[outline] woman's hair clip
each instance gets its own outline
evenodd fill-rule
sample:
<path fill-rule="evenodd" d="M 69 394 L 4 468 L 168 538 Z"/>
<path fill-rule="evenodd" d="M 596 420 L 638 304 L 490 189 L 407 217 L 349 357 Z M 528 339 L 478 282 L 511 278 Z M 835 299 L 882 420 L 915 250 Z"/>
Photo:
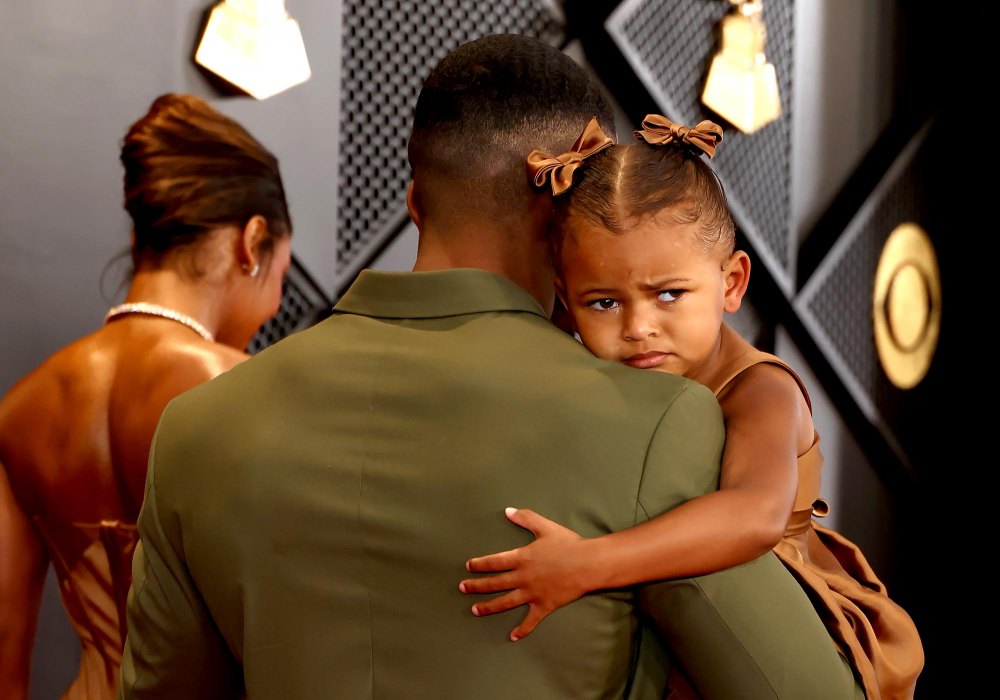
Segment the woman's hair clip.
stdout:
<path fill-rule="evenodd" d="M 722 142 L 723 130 L 719 125 L 708 120 L 703 120 L 692 128 L 671 121 L 662 115 L 654 114 L 648 114 L 641 123 L 642 129 L 633 132 L 635 137 L 653 145 L 667 145 L 673 143 L 686 145 L 712 158 L 715 153 L 717 144 Z"/>
<path fill-rule="evenodd" d="M 569 190 L 573 183 L 573 173 L 588 158 L 610 147 L 614 142 L 601 128 L 596 117 L 592 117 L 583 132 L 573 145 L 571 150 L 558 156 L 552 156 L 536 149 L 527 156 L 527 169 L 536 187 L 544 187 L 547 183 L 551 185 L 553 195 L 558 196 Z"/>

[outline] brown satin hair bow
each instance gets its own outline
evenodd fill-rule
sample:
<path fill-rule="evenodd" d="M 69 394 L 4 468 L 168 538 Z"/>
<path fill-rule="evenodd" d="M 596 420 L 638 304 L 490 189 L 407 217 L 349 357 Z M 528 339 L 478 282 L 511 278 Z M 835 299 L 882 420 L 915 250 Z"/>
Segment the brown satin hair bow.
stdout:
<path fill-rule="evenodd" d="M 664 116 L 655 114 L 648 114 L 641 123 L 642 129 L 633 132 L 635 137 L 643 140 L 652 145 L 666 145 L 671 143 L 684 144 L 689 146 L 712 158 L 715 153 L 717 144 L 722 142 L 723 134 L 722 127 L 708 120 L 701 121 L 693 128 L 672 122 Z"/>
<path fill-rule="evenodd" d="M 551 185 L 553 195 L 557 196 L 567 191 L 573 185 L 573 173 L 588 158 L 613 145 L 613 140 L 603 132 L 595 116 L 590 121 L 581 135 L 573 145 L 570 151 L 554 157 L 539 150 L 534 150 L 527 156 L 527 169 L 536 186 L 543 187 L 548 181 Z"/>

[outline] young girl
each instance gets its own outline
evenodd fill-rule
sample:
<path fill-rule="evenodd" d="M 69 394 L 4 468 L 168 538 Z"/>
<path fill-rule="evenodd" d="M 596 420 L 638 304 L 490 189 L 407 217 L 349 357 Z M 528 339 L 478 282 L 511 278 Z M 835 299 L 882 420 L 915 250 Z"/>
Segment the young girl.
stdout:
<path fill-rule="evenodd" d="M 528 163 L 549 163 L 547 170 L 529 164 L 538 185 L 551 182 L 557 203 L 554 253 L 559 271 L 557 292 L 580 339 L 596 356 L 644 369 L 679 374 L 704 384 L 715 392 L 725 417 L 727 436 L 719 491 L 697 498 L 635 528 L 587 540 L 531 511 L 508 509 L 508 518 L 538 536 L 529 546 L 470 560 L 469 572 L 504 572 L 461 582 L 465 593 L 508 592 L 472 607 L 476 615 L 496 614 L 527 603 L 531 611 L 510 636 L 514 641 L 527 635 L 550 612 L 592 590 L 620 587 L 657 579 L 695 576 L 746 562 L 772 549 L 807 591 L 841 651 L 850 660 L 870 699 L 910 698 L 924 659 L 920 638 L 910 616 L 887 597 L 885 589 L 855 544 L 812 521 L 830 510 L 819 494 L 822 461 L 807 392 L 799 376 L 778 357 L 756 350 L 723 321 L 723 314 L 738 311 L 749 281 L 750 263 L 747 253 L 734 249 L 734 228 L 721 186 L 700 155 L 712 156 L 723 131 L 707 120 L 692 129 L 648 114 L 634 144 L 613 146 L 586 159 L 534 157 Z M 555 161 L 572 164 L 561 172 Z"/>

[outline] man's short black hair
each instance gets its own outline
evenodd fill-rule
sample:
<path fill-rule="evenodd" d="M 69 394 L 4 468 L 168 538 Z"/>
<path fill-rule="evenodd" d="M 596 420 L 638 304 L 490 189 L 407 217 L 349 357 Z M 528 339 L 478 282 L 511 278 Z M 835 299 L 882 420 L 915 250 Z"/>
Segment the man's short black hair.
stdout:
<path fill-rule="evenodd" d="M 583 69 L 561 51 L 542 41 L 521 35 L 502 34 L 483 37 L 460 46 L 439 62 L 425 81 L 417 101 L 409 145 L 409 160 L 416 179 L 426 176 L 476 183 L 475 189 L 505 212 L 529 192 L 525 164 L 528 153 L 536 147 L 554 155 L 567 151 L 591 118 L 595 116 L 609 135 L 615 136 L 613 112 L 605 97 Z M 478 206 L 488 202 L 476 196 Z M 461 194 L 468 201 L 468 192 Z"/>

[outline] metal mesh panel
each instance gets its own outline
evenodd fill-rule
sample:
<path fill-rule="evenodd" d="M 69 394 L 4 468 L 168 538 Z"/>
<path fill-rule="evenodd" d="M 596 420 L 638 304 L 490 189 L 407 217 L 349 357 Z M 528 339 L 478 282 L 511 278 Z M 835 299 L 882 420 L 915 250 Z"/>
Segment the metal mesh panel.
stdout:
<path fill-rule="evenodd" d="M 746 135 L 727 127 L 723 144 L 710 164 L 723 182 L 737 223 L 787 294 L 793 289 L 795 257 L 790 215 L 790 182 L 794 16 L 792 0 L 770 0 L 764 4 L 764 17 L 767 27 L 766 55 L 777 71 L 782 108 L 782 116 L 753 134 Z M 698 0 L 627 0 L 608 18 L 607 30 L 666 116 L 691 125 L 705 118 L 719 120 L 699 102 L 711 60 L 720 48 L 719 22 L 732 6 L 729 2 Z"/>
<path fill-rule="evenodd" d="M 309 277 L 298 262 L 295 260 L 284 281 L 282 298 L 279 310 L 275 316 L 261 327 L 246 349 L 250 354 L 254 354 L 287 336 L 312 324 L 314 320 L 333 304 Z"/>
<path fill-rule="evenodd" d="M 343 39 L 339 208 L 338 273 L 346 273 L 355 265 L 364 263 L 363 256 L 395 232 L 406 216 L 405 193 L 410 174 L 406 157 L 406 145 L 413 108 L 424 78 L 441 58 L 458 45 L 487 34 L 512 33 L 529 35 L 554 43 L 561 39 L 563 19 L 551 2 L 540 0 L 437 0 L 433 2 L 413 2 L 405 0 L 345 0 L 343 7 Z"/>
<path fill-rule="evenodd" d="M 929 167 L 925 161 L 924 132 L 920 133 L 906 149 L 848 227 L 841 239 L 806 285 L 797 303 L 804 320 L 813 328 L 818 345 L 831 360 L 856 398 L 872 419 L 885 421 L 888 407 L 897 401 L 899 393 L 881 369 L 874 341 L 872 306 L 875 274 L 884 244 L 896 226 L 907 221 L 928 225 L 922 192 Z"/>
<path fill-rule="evenodd" d="M 808 302 L 809 309 L 844 361 L 844 365 L 873 399 L 877 398 L 879 386 L 885 379 L 879 367 L 873 339 L 872 302 L 875 272 L 885 241 L 900 222 L 919 220 L 920 203 L 915 198 L 914 181 L 921 163 L 918 156 L 909 163 L 898 180 L 890 185 L 884 195 L 860 222 L 857 237 L 818 287 Z"/>

